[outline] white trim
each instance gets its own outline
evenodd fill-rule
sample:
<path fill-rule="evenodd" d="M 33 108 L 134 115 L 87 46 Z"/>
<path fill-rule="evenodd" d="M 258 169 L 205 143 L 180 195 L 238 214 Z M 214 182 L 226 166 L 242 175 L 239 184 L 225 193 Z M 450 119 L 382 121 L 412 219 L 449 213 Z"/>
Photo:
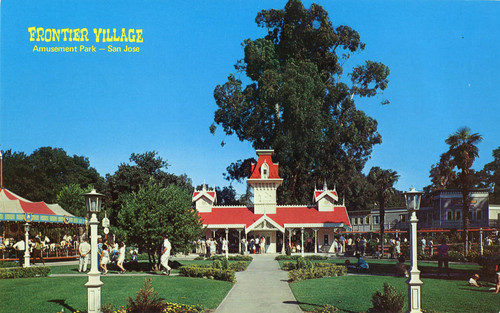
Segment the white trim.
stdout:
<path fill-rule="evenodd" d="M 251 231 L 258 225 L 265 220 L 266 221 L 267 221 L 272 225 L 278 230 L 282 232 L 283 232 L 286 230 L 269 217 L 266 215 L 264 215 L 247 228 L 245 230 L 246 234 L 247 233 Z M 265 230 L 267 229 L 263 229 L 263 231 Z"/>
<path fill-rule="evenodd" d="M 231 228 L 238 229 L 244 229 L 246 226 L 246 224 L 202 224 L 208 229 L 227 229 Z"/>
<path fill-rule="evenodd" d="M 345 223 L 297 223 L 293 224 L 284 224 L 284 227 L 287 228 L 313 228 L 320 227 L 318 228 L 333 227 L 346 227 Z"/>

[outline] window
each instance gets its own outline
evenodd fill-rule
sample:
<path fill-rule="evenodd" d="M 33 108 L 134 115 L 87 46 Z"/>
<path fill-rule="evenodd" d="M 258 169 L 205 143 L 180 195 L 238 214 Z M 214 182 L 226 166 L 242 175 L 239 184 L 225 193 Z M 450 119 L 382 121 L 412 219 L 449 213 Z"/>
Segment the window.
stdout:
<path fill-rule="evenodd" d="M 374 216 L 374 224 L 379 224 L 380 223 L 380 219 L 379 218 L 381 217 L 377 216 Z"/>
<path fill-rule="evenodd" d="M 451 210 L 447 210 L 446 213 L 446 220 L 450 221 L 450 219 L 451 221 L 453 217 L 452 212 Z"/>
<path fill-rule="evenodd" d="M 365 219 L 366 224 L 370 224 L 370 218 L 368 215 Z"/>
<path fill-rule="evenodd" d="M 481 210 L 477 210 L 476 213 L 476 220 L 478 220 L 478 221 L 482 219 L 482 214 Z"/>
<path fill-rule="evenodd" d="M 329 245 L 329 236 L 330 235 L 326 234 L 324 236 L 324 245 Z"/>
<path fill-rule="evenodd" d="M 456 221 L 460 221 L 461 219 L 461 210 L 457 210 L 456 212 L 455 210 L 455 219 Z"/>
<path fill-rule="evenodd" d="M 351 221 L 352 225 L 356 225 L 356 218 L 352 218 Z"/>
<path fill-rule="evenodd" d="M 269 167 L 267 163 L 263 163 L 261 167 L 261 175 L 262 179 L 268 179 L 269 177 Z"/>
<path fill-rule="evenodd" d="M 404 214 L 400 216 L 401 222 L 406 222 L 406 215 Z"/>

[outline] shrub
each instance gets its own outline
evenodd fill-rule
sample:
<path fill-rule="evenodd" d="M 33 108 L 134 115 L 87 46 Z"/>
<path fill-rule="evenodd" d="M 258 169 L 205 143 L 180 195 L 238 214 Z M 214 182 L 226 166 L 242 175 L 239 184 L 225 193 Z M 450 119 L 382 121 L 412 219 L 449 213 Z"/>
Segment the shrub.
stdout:
<path fill-rule="evenodd" d="M 366 312 L 370 313 L 402 313 L 404 305 L 404 298 L 402 294 L 396 291 L 394 287 L 384 282 L 384 292 L 377 291 L 372 297 L 372 301 L 373 307 Z"/>
<path fill-rule="evenodd" d="M 229 262 L 227 258 L 223 258 L 221 262 L 222 266 L 222 270 L 223 269 L 227 270 L 229 267 Z"/>
<path fill-rule="evenodd" d="M 347 271 L 346 266 L 327 263 L 319 263 L 313 268 L 301 269 L 297 269 L 289 271 L 288 275 L 289 277 L 289 281 L 293 282 L 298 281 L 317 278 L 328 277 L 341 276 L 346 275 Z"/>
<path fill-rule="evenodd" d="M 299 255 L 279 255 L 275 257 L 275 260 L 296 260 L 300 257 L 302 256 Z"/>
<path fill-rule="evenodd" d="M 465 262 L 466 260 L 464 255 L 463 252 L 453 251 L 449 251 L 448 255 L 449 257 L 449 261 L 458 262 Z"/>
<path fill-rule="evenodd" d="M 229 256 L 229 261 L 248 261 L 250 262 L 254 259 L 250 256 L 239 255 L 235 255 L 233 256 Z"/>
<path fill-rule="evenodd" d="M 0 268 L 5 268 L 20 267 L 20 265 L 16 262 L 11 262 L 5 261 L 7 262 L 0 262 Z"/>
<path fill-rule="evenodd" d="M 108 304 L 104 304 L 101 308 L 102 313 L 111 313 L 115 312 L 115 306 L 111 303 L 106 303 Z"/>
<path fill-rule="evenodd" d="M 194 259 L 195 260 L 205 260 L 205 257 L 201 256 L 199 256 Z"/>
<path fill-rule="evenodd" d="M 211 266 L 216 269 L 223 269 L 222 261 L 217 259 L 213 261 Z"/>
<path fill-rule="evenodd" d="M 328 305 L 330 304 L 326 304 L 321 307 L 317 308 L 316 308 L 314 312 L 317 313 L 335 313 L 339 312 L 339 309 L 334 307 L 335 306 Z"/>
<path fill-rule="evenodd" d="M 163 307 L 163 303 L 158 294 L 152 286 L 151 282 L 151 278 L 144 280 L 144 287 L 137 292 L 135 300 L 130 297 L 127 298 L 128 305 L 127 308 L 127 312 L 137 313 L 148 312 L 154 313 L 162 311 Z"/>
<path fill-rule="evenodd" d="M 39 277 L 47 277 L 50 272 L 50 267 L 43 266 L 41 267 L 38 266 L 25 268 L 20 267 L 4 268 L 0 268 L 0 279 L 18 278 Z"/>
<path fill-rule="evenodd" d="M 286 262 L 283 262 L 282 266 L 283 270 L 289 271 L 292 270 L 296 269 L 296 262 L 288 261 L 284 261 Z"/>
<path fill-rule="evenodd" d="M 245 261 L 237 261 L 229 264 L 229 269 L 238 272 L 245 271 L 248 266 L 248 263 Z"/>
<path fill-rule="evenodd" d="M 311 261 L 309 260 L 304 259 L 303 257 L 299 257 L 296 262 L 296 268 L 299 269 L 309 269 L 313 268 L 313 265 Z"/>
<path fill-rule="evenodd" d="M 235 273 L 233 270 L 229 270 L 219 269 L 211 267 L 204 267 L 192 265 L 187 265 L 189 266 L 184 266 L 180 268 L 180 273 L 185 276 L 190 277 L 195 277 L 204 278 L 234 282 L 235 280 Z"/>
<path fill-rule="evenodd" d="M 320 255 L 310 255 L 305 257 L 306 260 L 327 260 L 328 258 L 328 257 Z"/>

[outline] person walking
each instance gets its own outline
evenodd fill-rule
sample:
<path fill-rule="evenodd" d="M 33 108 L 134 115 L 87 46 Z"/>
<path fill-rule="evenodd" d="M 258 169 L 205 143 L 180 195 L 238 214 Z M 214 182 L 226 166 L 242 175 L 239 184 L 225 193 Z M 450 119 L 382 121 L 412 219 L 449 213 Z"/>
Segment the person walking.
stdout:
<path fill-rule="evenodd" d="M 117 265 L 120 269 L 121 270 L 120 273 L 122 274 L 126 272 L 126 271 L 123 266 L 125 259 L 126 246 L 125 245 L 123 241 L 122 240 L 119 244 L 119 250 L 118 248 L 119 257 L 118 255 Z"/>
<path fill-rule="evenodd" d="M 429 254 L 432 258 L 433 254 L 433 243 L 432 239 L 429 239 L 427 244 L 429 248 Z"/>
<path fill-rule="evenodd" d="M 84 238 L 82 242 L 80 244 L 78 249 L 80 257 L 79 260 L 79 268 L 78 272 L 86 272 L 87 270 L 88 263 L 90 258 L 91 247 L 89 243 L 87 238 Z"/>
<path fill-rule="evenodd" d="M 108 273 L 107 266 L 108 262 L 109 264 L 109 247 L 105 244 L 103 244 L 101 249 L 100 260 L 100 268 L 102 269 L 103 273 L 103 275 L 106 275 Z"/>
<path fill-rule="evenodd" d="M 446 240 L 442 240 L 441 246 L 440 244 L 437 249 L 438 251 L 438 279 L 441 275 L 441 273 L 443 262 L 447 273 L 448 277 L 450 277 L 450 274 L 448 264 L 448 255 L 449 247 L 446 243 Z"/>
<path fill-rule="evenodd" d="M 168 234 L 164 234 L 163 239 L 164 239 L 162 247 L 161 264 L 161 266 L 163 266 L 165 270 L 163 272 L 164 275 L 170 275 L 172 270 L 171 267 L 169 267 L 168 263 L 171 252 L 171 244 L 168 239 Z"/>

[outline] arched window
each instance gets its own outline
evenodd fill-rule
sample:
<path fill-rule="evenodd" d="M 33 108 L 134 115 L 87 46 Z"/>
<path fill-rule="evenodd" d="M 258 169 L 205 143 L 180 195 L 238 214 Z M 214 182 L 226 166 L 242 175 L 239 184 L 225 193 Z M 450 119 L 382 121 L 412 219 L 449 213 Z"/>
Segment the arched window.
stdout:
<path fill-rule="evenodd" d="M 460 221 L 461 219 L 461 210 L 456 210 L 455 213 L 455 219 L 456 221 Z"/>
<path fill-rule="evenodd" d="M 268 179 L 269 177 L 269 167 L 267 163 L 265 161 L 261 167 L 261 175 L 262 179 Z"/>

